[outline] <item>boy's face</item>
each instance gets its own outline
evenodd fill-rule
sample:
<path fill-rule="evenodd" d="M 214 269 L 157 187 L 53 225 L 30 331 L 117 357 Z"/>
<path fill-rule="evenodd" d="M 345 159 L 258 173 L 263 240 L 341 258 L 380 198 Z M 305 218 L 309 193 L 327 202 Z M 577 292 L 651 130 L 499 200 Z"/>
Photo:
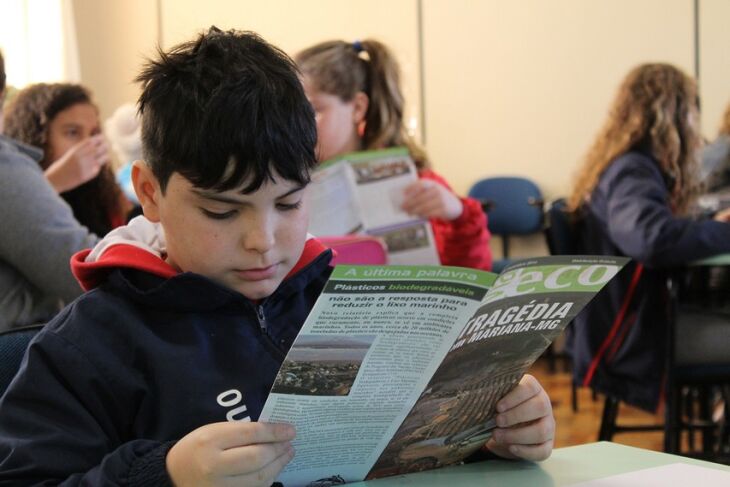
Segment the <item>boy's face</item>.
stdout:
<path fill-rule="evenodd" d="M 258 190 L 246 195 L 238 189 L 220 192 L 194 187 L 187 179 L 175 172 L 170 178 L 164 196 L 161 192 L 157 180 L 145 164 L 138 160 L 133 171 L 135 186 L 146 216 L 153 221 L 159 221 L 164 229 L 167 246 L 167 262 L 181 271 L 198 273 L 234 290 L 253 300 L 263 299 L 273 293 L 300 258 L 305 243 L 308 223 L 308 210 L 304 187 L 275 175 L 276 182 L 266 181 Z"/>

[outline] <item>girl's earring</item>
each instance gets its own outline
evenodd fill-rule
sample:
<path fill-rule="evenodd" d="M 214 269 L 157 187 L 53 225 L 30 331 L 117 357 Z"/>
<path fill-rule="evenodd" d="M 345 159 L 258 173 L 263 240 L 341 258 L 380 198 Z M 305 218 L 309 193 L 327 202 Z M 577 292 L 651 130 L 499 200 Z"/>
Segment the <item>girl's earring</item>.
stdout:
<path fill-rule="evenodd" d="M 364 120 L 358 123 L 356 128 L 357 134 L 359 138 L 363 138 L 365 133 L 366 123 Z"/>

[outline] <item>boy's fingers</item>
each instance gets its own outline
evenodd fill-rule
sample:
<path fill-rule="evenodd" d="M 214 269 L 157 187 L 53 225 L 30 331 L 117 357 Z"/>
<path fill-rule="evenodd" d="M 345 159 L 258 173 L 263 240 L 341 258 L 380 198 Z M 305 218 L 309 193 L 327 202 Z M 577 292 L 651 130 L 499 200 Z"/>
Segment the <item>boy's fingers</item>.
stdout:
<path fill-rule="evenodd" d="M 553 447 L 553 439 L 540 444 L 534 445 L 511 445 L 508 450 L 512 455 L 526 460 L 535 461 L 541 461 L 547 459 L 551 454 Z"/>
<path fill-rule="evenodd" d="M 504 445 L 521 444 L 525 445 L 538 444 L 553 440 L 555 431 L 554 419 L 550 416 L 546 416 L 536 421 L 516 427 L 510 428 L 497 428 L 493 431 L 493 435 L 496 442 Z"/>
<path fill-rule="evenodd" d="M 530 422 L 544 417 L 548 417 L 552 418 L 552 408 L 549 398 L 546 394 L 538 394 L 515 406 L 496 416 L 496 425 L 501 428 L 509 427 L 523 423 Z"/>
<path fill-rule="evenodd" d="M 209 425 L 211 437 L 215 438 L 216 444 L 221 450 L 255 444 L 285 442 L 293 440 L 295 436 L 295 428 L 289 424 L 279 423 L 241 422 L 222 422 Z"/>
<path fill-rule="evenodd" d="M 250 444 L 269 443 L 292 441 L 295 437 L 295 430 L 292 425 L 283 423 L 271 423 L 249 422 L 247 423 L 240 423 L 242 428 L 241 433 L 242 445 Z"/>
<path fill-rule="evenodd" d="M 498 402 L 496 406 L 497 412 L 501 413 L 509 410 L 535 396 L 541 393 L 544 390 L 537 380 L 532 376 L 526 373 L 517 386 L 500 400 Z"/>
<path fill-rule="evenodd" d="M 247 480 L 247 482 L 241 482 L 245 485 L 260 485 L 266 487 L 270 486 L 283 468 L 289 463 L 294 456 L 295 453 L 293 448 L 290 447 L 271 462 L 262 468 L 256 471 L 242 477 L 241 480 Z"/>
<path fill-rule="evenodd" d="M 251 474 L 260 471 L 293 452 L 293 448 L 290 442 L 267 443 L 231 448 L 221 452 L 220 473 L 224 475 L 237 476 L 246 473 Z"/>

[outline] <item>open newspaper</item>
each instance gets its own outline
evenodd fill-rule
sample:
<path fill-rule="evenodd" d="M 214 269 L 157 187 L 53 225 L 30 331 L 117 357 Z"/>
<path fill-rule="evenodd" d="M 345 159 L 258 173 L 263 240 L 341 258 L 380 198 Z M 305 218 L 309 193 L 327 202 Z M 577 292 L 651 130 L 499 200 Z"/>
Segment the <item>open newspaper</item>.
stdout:
<path fill-rule="evenodd" d="M 355 152 L 321 164 L 314 173 L 310 191 L 311 214 L 317 217 L 310 220 L 309 232 L 318 236 L 335 236 L 360 233 L 381 237 L 387 245 L 390 264 L 440 264 L 433 233 L 428 220 L 416 218 L 400 210 L 404 197 L 404 189 L 418 179 L 416 167 L 406 148 L 393 148 L 384 150 Z"/>
<path fill-rule="evenodd" d="M 518 261 L 498 275 L 466 268 L 439 266 L 337 266 L 302 328 L 282 366 L 261 415 L 261 421 L 290 423 L 296 425 L 295 456 L 278 478 L 286 487 L 336 485 L 347 482 L 434 468 L 459 462 L 485 444 L 493 429 L 496 403 L 517 384 L 528 368 L 584 306 L 629 260 L 621 257 L 557 256 Z"/>

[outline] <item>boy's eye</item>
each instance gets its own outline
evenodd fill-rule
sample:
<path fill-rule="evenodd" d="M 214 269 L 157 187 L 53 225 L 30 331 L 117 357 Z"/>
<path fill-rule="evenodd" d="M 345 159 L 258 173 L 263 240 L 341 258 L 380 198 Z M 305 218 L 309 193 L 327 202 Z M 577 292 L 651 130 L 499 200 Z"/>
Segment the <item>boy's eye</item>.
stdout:
<path fill-rule="evenodd" d="M 227 219 L 235 215 L 236 211 L 232 210 L 224 212 L 216 212 L 208 210 L 202 207 L 201 209 L 204 215 L 212 219 L 218 220 L 222 220 Z"/>
<path fill-rule="evenodd" d="M 299 209 L 301 207 L 302 201 L 300 200 L 294 203 L 278 203 L 277 206 L 278 209 L 283 211 L 287 211 Z"/>

